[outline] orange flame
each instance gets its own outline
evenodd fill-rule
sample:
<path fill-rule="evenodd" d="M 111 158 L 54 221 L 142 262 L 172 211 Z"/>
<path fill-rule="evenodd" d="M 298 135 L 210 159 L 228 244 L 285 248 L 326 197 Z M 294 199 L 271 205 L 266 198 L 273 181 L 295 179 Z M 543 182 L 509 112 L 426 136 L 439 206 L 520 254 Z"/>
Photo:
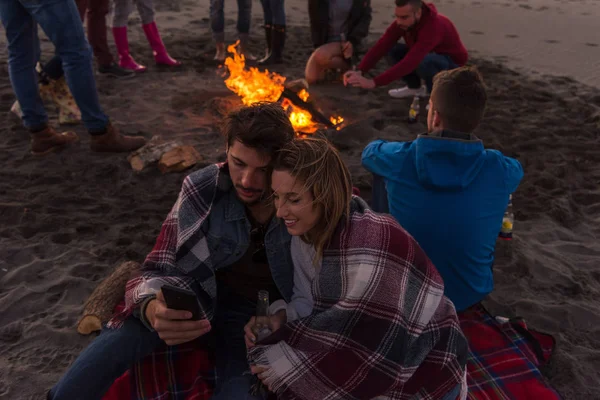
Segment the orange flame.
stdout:
<path fill-rule="evenodd" d="M 263 101 L 275 102 L 279 100 L 284 89 L 284 83 L 286 78 L 276 73 L 267 70 L 261 71 L 255 67 L 245 68 L 245 57 L 237 51 L 239 41 L 234 44 L 227 47 L 227 51 L 233 55 L 228 56 L 225 61 L 225 65 L 229 72 L 229 76 L 224 82 L 229 89 L 241 97 L 242 101 L 245 105 L 249 105 Z M 319 124 L 313 121 L 311 114 L 307 111 L 294 106 L 288 99 L 283 99 L 281 105 L 286 111 L 295 130 L 307 133 L 312 133 L 318 129 Z M 303 89 L 296 94 L 304 101 L 308 101 L 309 93 Z M 338 116 L 329 118 L 333 123 L 340 122 L 344 119 Z"/>

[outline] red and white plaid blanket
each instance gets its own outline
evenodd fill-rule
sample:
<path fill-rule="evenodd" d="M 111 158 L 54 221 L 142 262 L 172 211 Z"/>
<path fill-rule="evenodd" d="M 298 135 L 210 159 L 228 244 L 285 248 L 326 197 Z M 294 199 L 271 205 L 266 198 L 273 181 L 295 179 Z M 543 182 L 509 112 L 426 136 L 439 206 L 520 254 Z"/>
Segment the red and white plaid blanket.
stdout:
<path fill-rule="evenodd" d="M 453 305 L 444 295 L 443 282 L 434 266 L 416 242 L 392 217 L 373 213 L 360 198 L 354 198 L 349 223 L 338 229 L 330 245 L 325 249 L 321 268 L 312 288 L 315 305 L 312 315 L 287 324 L 250 351 L 249 358 L 252 364 L 267 366 L 265 381 L 280 399 L 421 399 L 439 399 L 464 382 L 468 348 Z"/>
<path fill-rule="evenodd" d="M 216 283 L 209 257 L 210 256 L 206 238 L 201 228 L 209 215 L 212 207 L 218 197 L 229 189 L 232 182 L 221 173 L 226 164 L 222 163 L 208 166 L 187 176 L 184 181 L 178 198 L 162 226 L 161 231 L 153 249 L 146 258 L 137 275 L 132 277 L 126 284 L 125 307 L 108 322 L 107 328 L 119 328 L 122 323 L 145 298 L 156 291 L 165 283 L 195 291 L 208 319 L 212 320 L 214 300 L 216 296 Z"/>

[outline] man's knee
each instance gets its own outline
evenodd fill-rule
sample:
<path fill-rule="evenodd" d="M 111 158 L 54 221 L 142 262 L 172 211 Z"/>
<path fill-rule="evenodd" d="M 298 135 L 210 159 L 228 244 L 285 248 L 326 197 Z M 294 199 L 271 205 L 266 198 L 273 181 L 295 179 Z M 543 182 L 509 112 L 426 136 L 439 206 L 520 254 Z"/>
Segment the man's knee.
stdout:
<path fill-rule="evenodd" d="M 419 65 L 416 71 L 420 78 L 427 80 L 427 79 L 431 79 L 439 72 L 443 70 L 449 69 L 449 67 L 446 63 L 442 63 L 437 60 L 433 57 L 426 57 Z"/>

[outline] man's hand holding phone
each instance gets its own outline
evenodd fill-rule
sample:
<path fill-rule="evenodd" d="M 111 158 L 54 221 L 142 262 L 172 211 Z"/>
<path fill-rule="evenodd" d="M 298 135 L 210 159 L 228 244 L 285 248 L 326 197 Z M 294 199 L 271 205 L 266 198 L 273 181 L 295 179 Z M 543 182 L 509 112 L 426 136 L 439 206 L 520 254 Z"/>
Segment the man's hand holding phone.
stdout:
<path fill-rule="evenodd" d="M 168 308 L 162 290 L 157 293 L 157 297 L 148 304 L 146 308 L 146 319 L 156 331 L 161 339 L 168 345 L 171 346 L 188 342 L 206 334 L 211 330 L 211 323 L 206 319 L 191 320 L 193 315 L 192 311 L 174 309 Z"/>

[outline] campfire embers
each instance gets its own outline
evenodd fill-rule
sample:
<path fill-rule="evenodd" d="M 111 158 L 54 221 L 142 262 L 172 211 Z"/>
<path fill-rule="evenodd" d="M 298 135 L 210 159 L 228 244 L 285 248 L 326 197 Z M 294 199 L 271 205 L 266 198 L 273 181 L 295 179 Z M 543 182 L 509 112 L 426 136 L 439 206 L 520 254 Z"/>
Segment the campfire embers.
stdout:
<path fill-rule="evenodd" d="M 307 89 L 302 89 L 297 92 L 284 86 L 286 78 L 274 72 L 259 70 L 255 67 L 245 68 L 245 57 L 237 52 L 238 42 L 234 44 L 229 46 L 227 51 L 233 55 L 226 58 L 225 65 L 229 72 L 229 76 L 225 81 L 226 86 L 240 97 L 246 106 L 258 102 L 265 101 L 280 102 L 287 112 L 291 122 L 298 133 L 312 133 L 321 127 L 332 128 L 338 128 L 343 121 L 343 117 L 337 116 L 328 118 L 320 112 L 314 104 L 308 101 L 309 95 Z"/>

